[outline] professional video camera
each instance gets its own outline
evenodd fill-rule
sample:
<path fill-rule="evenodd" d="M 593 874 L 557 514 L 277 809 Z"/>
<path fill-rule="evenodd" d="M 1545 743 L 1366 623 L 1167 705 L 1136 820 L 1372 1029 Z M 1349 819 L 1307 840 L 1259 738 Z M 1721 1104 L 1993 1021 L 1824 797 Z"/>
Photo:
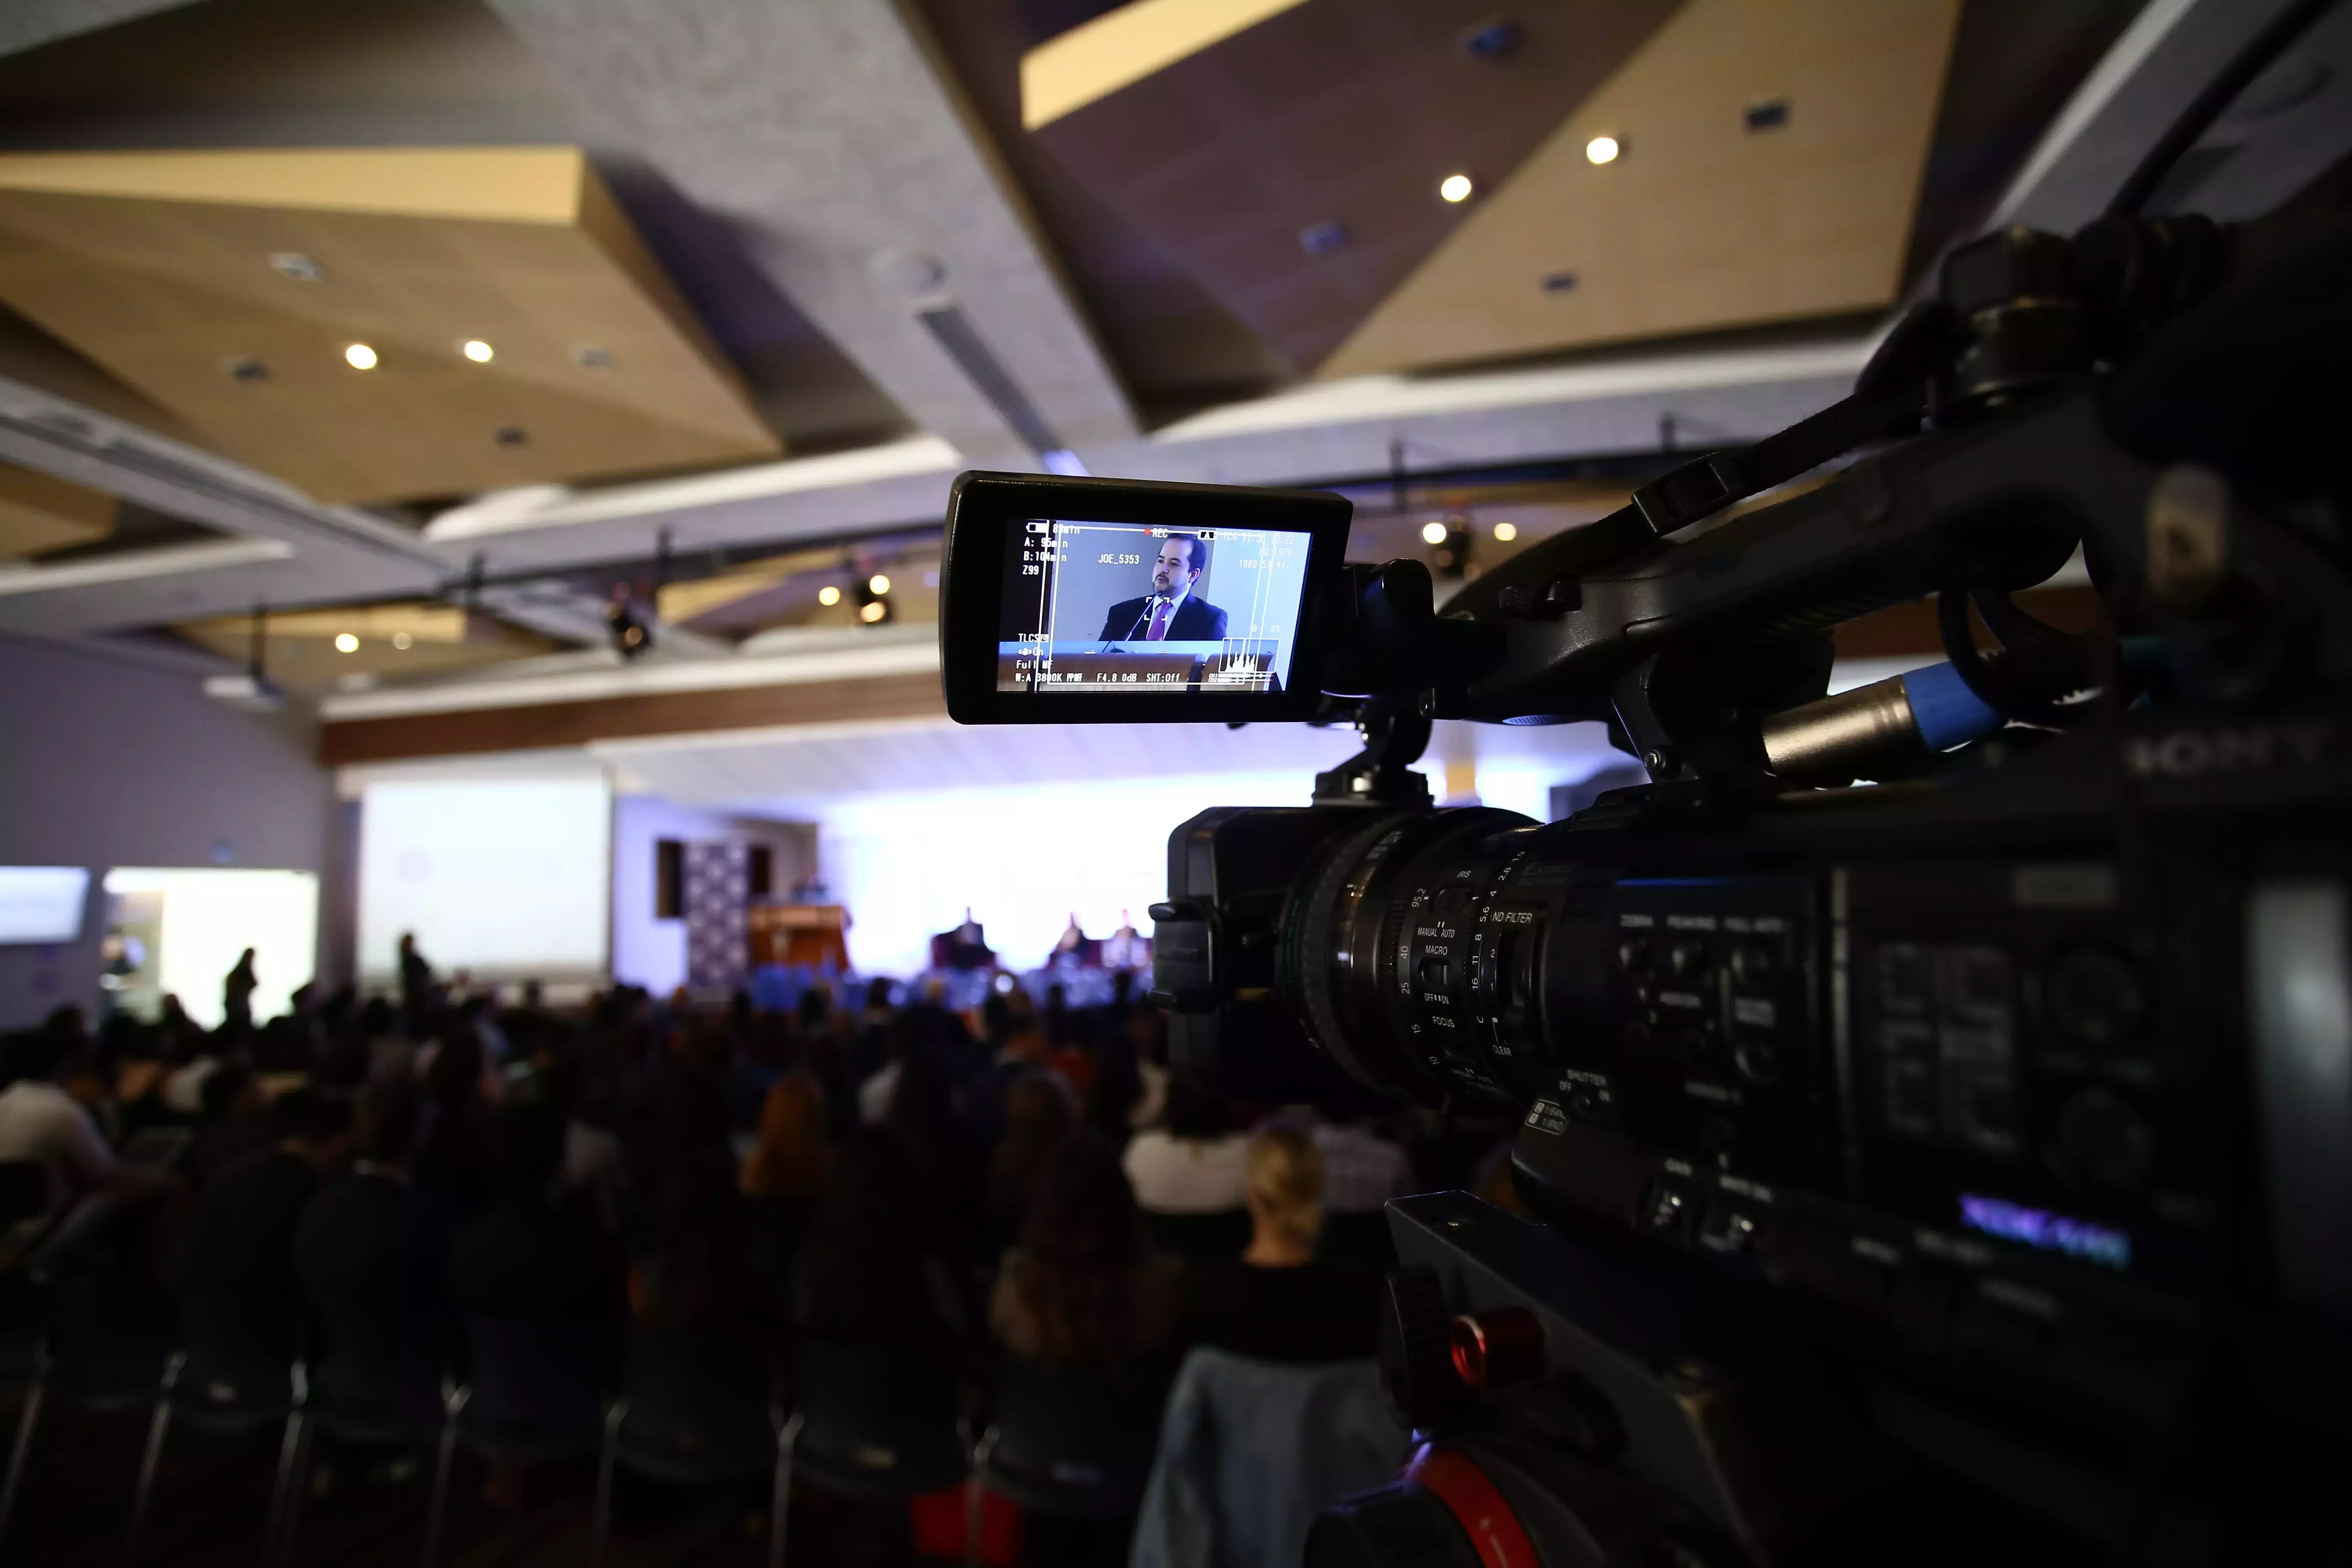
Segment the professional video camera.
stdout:
<path fill-rule="evenodd" d="M 1844 401 L 1754 447 L 1707 455 L 1641 487 L 1622 511 L 1527 550 L 1436 607 L 1424 567 L 1342 563 L 1349 505 L 1334 495 L 967 473 L 952 496 L 941 639 L 950 711 L 964 722 L 1353 719 L 1367 742 L 1296 808 L 1205 810 L 1172 835 L 1154 972 L 1178 1068 L 1265 1101 L 1350 1094 L 1524 1111 L 1512 1172 L 1540 1226 L 1451 1193 L 1398 1202 L 1382 1363 L 1395 1405 L 1425 1442 L 1403 1481 L 1328 1514 L 1307 1550 L 1315 1564 L 1905 1560 L 2026 1552 L 2201 1563 L 2324 1538 L 2352 1354 L 2352 496 L 2341 458 L 2352 351 L 2352 184 L 2339 173 L 2294 207 L 2245 226 L 2114 214 L 2070 238 L 2011 228 L 1953 252 L 1937 296 L 1903 314 Z M 1413 763 L 1439 717 L 1537 725 L 1597 719 L 1651 776 L 1549 826 L 1493 808 L 1433 809 Z M 1948 664 L 1826 697 L 1835 625 L 1934 595 Z M 2061 633 L 2015 605 L 2080 549 L 2105 616 L 2095 633 Z"/>

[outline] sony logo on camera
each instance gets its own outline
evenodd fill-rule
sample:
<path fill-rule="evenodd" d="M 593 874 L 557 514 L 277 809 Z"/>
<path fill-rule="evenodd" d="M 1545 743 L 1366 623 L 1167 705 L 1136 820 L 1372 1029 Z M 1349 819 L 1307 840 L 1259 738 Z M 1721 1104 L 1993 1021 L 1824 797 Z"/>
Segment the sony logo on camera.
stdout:
<path fill-rule="evenodd" d="M 2132 773 L 2143 777 L 2192 778 L 2218 773 L 2270 769 L 2282 765 L 2303 767 L 2317 765 L 2329 748 L 2336 729 L 2333 721 L 2322 720 L 2305 722 L 2238 726 L 2218 729 L 2184 729 L 2156 736 L 2132 739 L 2126 743 L 2126 763 Z"/>

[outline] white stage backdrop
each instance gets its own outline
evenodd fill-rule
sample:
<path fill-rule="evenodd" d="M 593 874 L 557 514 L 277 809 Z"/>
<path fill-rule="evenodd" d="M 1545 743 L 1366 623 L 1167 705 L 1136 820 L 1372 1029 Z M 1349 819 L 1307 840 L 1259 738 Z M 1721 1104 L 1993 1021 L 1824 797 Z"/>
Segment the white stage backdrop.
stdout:
<path fill-rule="evenodd" d="M 1074 911 L 1089 936 L 1108 936 L 1124 912 L 1148 936 L 1148 906 L 1166 897 L 1166 841 L 1176 826 L 1211 805 L 1304 805 L 1311 791 L 1312 778 L 1281 772 L 940 790 L 838 800 L 821 808 L 819 863 L 833 899 L 850 910 L 849 952 L 861 972 L 908 974 L 925 966 L 931 934 L 955 927 L 969 904 L 1004 963 L 1024 969 L 1043 963 Z M 1486 802 L 1543 818 L 1548 784 L 1591 769 L 1552 762 L 1544 768 L 1494 765 L 1480 771 L 1481 794 Z"/>
<path fill-rule="evenodd" d="M 396 977 L 396 940 L 413 930 L 422 951 L 445 978 L 460 968 L 484 980 L 578 980 L 601 974 L 606 966 L 612 805 L 609 788 L 601 779 L 370 782 L 362 792 L 359 892 L 359 964 L 363 984 L 382 986 Z"/>

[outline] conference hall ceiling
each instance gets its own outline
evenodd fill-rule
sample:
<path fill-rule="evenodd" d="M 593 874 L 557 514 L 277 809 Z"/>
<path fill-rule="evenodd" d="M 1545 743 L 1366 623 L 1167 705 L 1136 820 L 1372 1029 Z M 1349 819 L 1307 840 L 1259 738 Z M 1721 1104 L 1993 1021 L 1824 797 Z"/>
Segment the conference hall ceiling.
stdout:
<path fill-rule="evenodd" d="M 1358 556 L 1418 552 L 1465 575 L 1593 515 L 1695 447 L 1753 438 L 1840 395 L 1885 319 L 1999 203 L 2045 203 L 2147 74 L 2213 55 L 2244 18 L 2209 0 L 2153 20 L 2121 0 L 841 0 L 823 5 L 652 6 L 619 0 L 44 0 L 0 23 L 0 634 L 106 643 L 227 669 L 248 657 L 257 605 L 287 685 L 318 692 L 421 689 L 611 663 L 606 611 L 617 591 L 653 628 L 656 666 L 906 640 L 936 614 L 939 503 L 961 468 L 1059 468 L 1167 479 L 1341 485 L 1359 506 Z M 2242 140 L 2337 102 L 2326 38 L 2218 133 Z M 2273 153 L 2233 166 L 2306 178 Z"/>

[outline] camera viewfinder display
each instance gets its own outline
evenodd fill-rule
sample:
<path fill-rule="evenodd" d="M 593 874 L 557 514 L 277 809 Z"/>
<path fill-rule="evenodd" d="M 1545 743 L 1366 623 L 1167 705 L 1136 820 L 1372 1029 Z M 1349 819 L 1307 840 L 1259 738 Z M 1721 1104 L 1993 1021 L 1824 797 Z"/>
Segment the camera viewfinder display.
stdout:
<path fill-rule="evenodd" d="M 998 641 L 996 689 L 1002 692 L 1185 693 L 1277 694 L 1287 690 L 1311 536 L 1302 531 L 1048 519 L 1011 519 Z"/>

